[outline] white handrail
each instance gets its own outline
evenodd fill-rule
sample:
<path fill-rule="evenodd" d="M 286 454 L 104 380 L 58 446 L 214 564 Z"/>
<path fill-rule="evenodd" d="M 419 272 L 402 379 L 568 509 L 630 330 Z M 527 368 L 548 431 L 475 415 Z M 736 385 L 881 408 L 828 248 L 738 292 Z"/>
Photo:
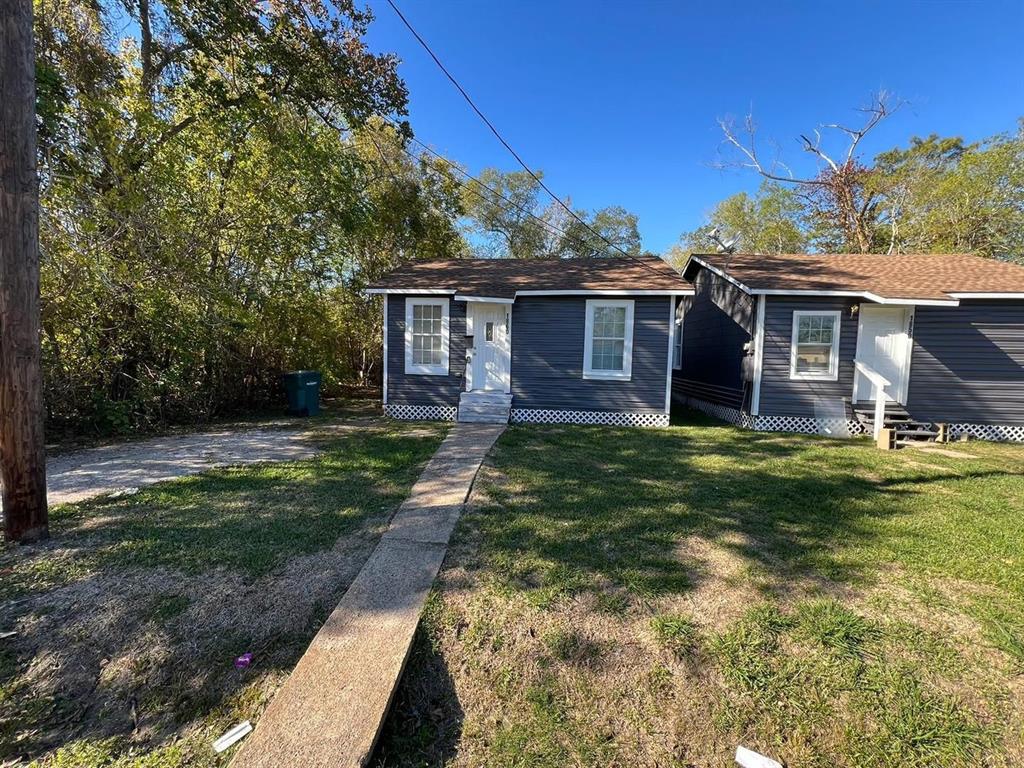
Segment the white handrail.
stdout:
<path fill-rule="evenodd" d="M 893 384 L 878 372 L 861 361 L 854 360 L 855 369 L 867 378 L 875 387 L 875 401 L 873 431 L 873 436 L 876 441 L 883 427 L 885 406 L 884 387 Z"/>

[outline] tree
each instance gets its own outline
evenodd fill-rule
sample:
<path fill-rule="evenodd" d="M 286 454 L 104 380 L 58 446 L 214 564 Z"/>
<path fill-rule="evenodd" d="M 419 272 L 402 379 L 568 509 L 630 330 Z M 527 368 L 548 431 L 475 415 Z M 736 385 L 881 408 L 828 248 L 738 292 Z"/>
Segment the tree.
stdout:
<path fill-rule="evenodd" d="M 125 4 L 136 22 L 125 27 L 122 7 L 110 0 L 54 0 L 37 23 L 39 46 L 42 325 L 46 417 L 49 430 L 109 434 L 157 423 L 203 421 L 217 414 L 263 407 L 273 402 L 283 369 L 319 368 L 328 390 L 342 383 L 371 383 L 380 366 L 380 304 L 361 295 L 367 281 L 401 261 L 461 255 L 465 247 L 456 223 L 461 209 L 450 163 L 411 156 L 407 143 L 410 127 L 396 118 L 405 112 L 405 90 L 392 55 L 368 52 L 362 38 L 371 17 L 347 1 L 293 0 L 273 4 L 131 1 Z"/>
<path fill-rule="evenodd" d="M 716 205 L 709 217 L 709 225 L 682 235 L 680 244 L 670 253 L 674 263 L 684 259 L 692 252 L 713 252 L 718 245 L 708 236 L 711 229 L 718 228 L 722 241 L 735 240 L 738 252 L 764 254 L 804 252 L 809 246 L 809 234 L 806 228 L 804 203 L 797 191 L 774 182 L 765 181 L 755 195 L 742 192 L 725 199 Z"/>
<path fill-rule="evenodd" d="M 473 180 L 468 181 L 463 187 L 462 202 L 476 254 L 485 257 L 528 258 L 545 258 L 550 256 L 557 243 L 556 229 L 559 219 L 554 208 L 542 209 L 540 205 L 541 185 L 526 171 L 503 172 L 493 168 L 486 168 Z"/>
<path fill-rule="evenodd" d="M 637 216 L 619 206 L 602 208 L 591 214 L 582 210 L 572 210 L 571 199 L 561 203 L 553 200 L 545 206 L 541 205 L 543 189 L 536 179 L 525 171 L 504 172 L 488 167 L 463 186 L 462 201 L 473 249 L 478 256 L 489 258 L 570 258 L 633 255 L 640 253 L 640 239 Z"/>
<path fill-rule="evenodd" d="M 599 257 L 612 257 L 621 256 L 625 253 L 631 255 L 639 255 L 641 251 L 641 242 L 638 226 L 638 217 L 620 206 L 613 206 L 597 210 L 592 216 L 585 211 L 575 210 L 578 219 L 566 215 L 560 228 L 565 234 L 560 237 L 557 244 L 555 255 L 562 258 Z"/>
<path fill-rule="evenodd" d="M 0 137 L 0 469 L 5 537 L 9 540 L 25 542 L 48 538 L 48 529 L 40 345 L 38 222 L 38 183 L 36 163 L 36 146 L 33 25 L 32 3 L 21 0 L 0 0 Z"/>
<path fill-rule="evenodd" d="M 840 124 L 827 124 L 814 131 L 814 139 L 803 133 L 799 138 L 803 150 L 813 155 L 819 167 L 814 176 L 798 176 L 778 158 L 768 163 L 762 160 L 758 148 L 755 123 L 751 114 L 746 117 L 742 135 L 729 120 L 719 120 L 726 142 L 739 157 L 722 165 L 752 169 L 767 180 L 794 187 L 804 196 L 815 239 L 827 250 L 847 250 L 867 253 L 877 249 L 879 200 L 876 188 L 870 183 L 871 169 L 864 164 L 858 155 L 861 142 L 878 124 L 891 115 L 895 108 L 887 94 L 882 92 L 874 96 L 870 105 L 860 110 L 866 115 L 861 127 L 851 127 Z M 837 131 L 846 137 L 846 147 L 838 153 L 824 148 L 821 128 Z"/>
<path fill-rule="evenodd" d="M 969 145 L 960 137 L 913 137 L 907 148 L 896 148 L 877 156 L 875 185 L 884 200 L 889 252 L 963 252 L 1024 262 L 1024 121 L 1020 121 L 1016 133 L 1000 134 Z"/>

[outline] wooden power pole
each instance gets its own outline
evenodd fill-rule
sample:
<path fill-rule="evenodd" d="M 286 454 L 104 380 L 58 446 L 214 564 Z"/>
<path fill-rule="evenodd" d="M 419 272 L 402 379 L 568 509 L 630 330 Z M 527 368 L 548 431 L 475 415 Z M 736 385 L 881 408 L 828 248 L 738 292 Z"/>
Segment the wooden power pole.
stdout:
<path fill-rule="evenodd" d="M 48 537 L 41 374 L 38 227 L 39 204 L 36 153 L 35 74 L 33 35 L 33 0 L 0 0 L 0 476 L 2 483 L 4 534 L 7 540 L 25 542 Z"/>

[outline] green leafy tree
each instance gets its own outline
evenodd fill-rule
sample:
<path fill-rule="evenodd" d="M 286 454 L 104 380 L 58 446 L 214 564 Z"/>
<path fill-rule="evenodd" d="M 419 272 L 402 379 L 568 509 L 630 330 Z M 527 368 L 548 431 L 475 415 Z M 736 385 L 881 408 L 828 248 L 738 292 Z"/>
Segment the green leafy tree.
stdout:
<path fill-rule="evenodd" d="M 970 145 L 958 137 L 913 138 L 907 148 L 897 148 L 881 154 L 876 159 L 877 183 L 887 204 L 888 252 L 964 252 L 1024 262 L 1024 124 L 1023 120 L 1015 133 L 997 135 Z"/>
<path fill-rule="evenodd" d="M 806 227 L 804 202 L 796 190 L 766 181 L 754 195 L 742 192 L 725 199 L 716 205 L 709 217 L 709 225 L 682 235 L 680 243 L 669 253 L 672 263 L 682 263 L 691 252 L 714 252 L 718 245 L 708 234 L 717 227 L 721 241 L 734 241 L 738 252 L 767 254 L 802 252 L 808 248 L 810 237 Z"/>
<path fill-rule="evenodd" d="M 571 201 L 565 200 L 565 207 L 554 200 L 543 206 L 541 202 L 547 194 L 537 180 L 525 171 L 504 172 L 488 167 L 463 186 L 462 201 L 466 219 L 466 227 L 475 255 L 486 258 L 570 258 L 631 255 L 640 253 L 640 239 L 637 216 L 618 206 L 599 209 L 592 214 L 576 209 L 571 216 L 565 208 L 571 208 Z"/>
<path fill-rule="evenodd" d="M 493 168 L 486 168 L 473 180 L 468 181 L 463 187 L 462 202 L 466 215 L 468 232 L 476 255 L 482 257 L 526 258 L 547 258 L 556 244 L 557 217 L 553 209 L 543 209 L 540 204 L 542 189 L 538 181 L 525 171 L 504 172 Z"/>
<path fill-rule="evenodd" d="M 618 257 L 624 254 L 637 255 L 641 254 L 641 240 L 638 228 L 638 216 L 619 206 L 614 206 L 598 210 L 591 215 L 584 211 L 574 211 L 581 221 L 566 215 L 560 228 L 565 234 L 559 238 L 554 255 L 563 258 L 596 257 Z"/>
<path fill-rule="evenodd" d="M 320 367 L 328 387 L 344 382 L 371 381 L 379 368 L 380 304 L 362 295 L 366 282 L 401 261 L 462 254 L 465 247 L 456 224 L 462 207 L 448 163 L 410 156 L 406 142 L 409 126 L 381 121 L 376 115 L 403 114 L 406 95 L 392 56 L 370 53 L 361 39 L 372 17 L 349 3 L 289 0 L 277 4 L 130 1 L 126 7 L 135 20 L 133 37 L 117 39 L 125 27 L 121 6 L 77 0 L 57 0 L 37 15 L 41 196 L 41 266 L 45 399 L 51 428 L 109 432 L 158 421 L 202 420 L 221 412 L 259 406 L 274 397 L 280 371 L 295 367 Z"/>

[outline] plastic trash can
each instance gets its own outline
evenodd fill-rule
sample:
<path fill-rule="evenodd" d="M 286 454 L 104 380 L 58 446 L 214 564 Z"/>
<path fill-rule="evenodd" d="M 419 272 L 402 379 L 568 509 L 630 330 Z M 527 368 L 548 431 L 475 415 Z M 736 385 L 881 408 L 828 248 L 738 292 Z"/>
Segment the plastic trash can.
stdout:
<path fill-rule="evenodd" d="M 292 415 L 316 416 L 319 412 L 321 374 L 317 371 L 295 371 L 284 374 L 283 379 L 288 405 L 288 411 Z"/>

